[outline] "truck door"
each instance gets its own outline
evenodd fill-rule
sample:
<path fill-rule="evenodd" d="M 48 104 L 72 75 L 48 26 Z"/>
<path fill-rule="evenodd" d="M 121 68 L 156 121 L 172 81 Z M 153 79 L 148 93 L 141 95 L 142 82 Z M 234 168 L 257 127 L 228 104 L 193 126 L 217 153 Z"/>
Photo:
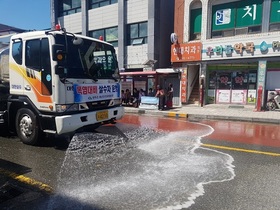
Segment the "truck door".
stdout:
<path fill-rule="evenodd" d="M 27 83 L 25 86 L 26 95 L 29 95 L 30 99 L 36 96 L 36 101 L 41 102 L 51 102 L 50 97 L 47 97 L 52 95 L 52 79 L 50 59 L 49 43 L 47 38 L 42 38 L 40 39 L 26 40 L 25 61 L 26 67 Z"/>

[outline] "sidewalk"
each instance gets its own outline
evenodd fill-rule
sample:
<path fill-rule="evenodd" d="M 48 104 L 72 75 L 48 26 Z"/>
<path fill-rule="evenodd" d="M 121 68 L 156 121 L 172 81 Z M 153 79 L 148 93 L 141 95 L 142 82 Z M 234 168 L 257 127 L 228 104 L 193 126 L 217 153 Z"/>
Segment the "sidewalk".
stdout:
<path fill-rule="evenodd" d="M 280 111 L 264 111 L 258 112 L 255 110 L 255 106 L 249 105 L 232 105 L 210 104 L 203 107 L 196 105 L 184 105 L 181 107 L 175 107 L 169 110 L 160 111 L 158 110 L 145 110 L 137 108 L 131 107 L 125 107 L 125 113 L 146 114 L 151 115 L 155 115 L 173 117 L 182 117 L 187 118 L 190 120 L 201 120 L 205 119 L 218 120 L 222 120 L 243 121 L 252 122 L 267 123 L 280 124 Z"/>

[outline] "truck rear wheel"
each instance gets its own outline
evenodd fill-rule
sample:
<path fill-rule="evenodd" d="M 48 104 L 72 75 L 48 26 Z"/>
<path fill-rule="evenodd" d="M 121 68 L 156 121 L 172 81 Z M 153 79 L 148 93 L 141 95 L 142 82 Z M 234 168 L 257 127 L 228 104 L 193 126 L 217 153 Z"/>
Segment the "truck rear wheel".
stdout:
<path fill-rule="evenodd" d="M 20 139 L 24 144 L 33 145 L 38 145 L 42 137 L 42 133 L 43 134 L 38 125 L 38 120 L 36 116 L 30 109 L 26 108 L 22 108 L 20 109 L 19 109 L 16 115 L 16 130 L 17 134 Z"/>

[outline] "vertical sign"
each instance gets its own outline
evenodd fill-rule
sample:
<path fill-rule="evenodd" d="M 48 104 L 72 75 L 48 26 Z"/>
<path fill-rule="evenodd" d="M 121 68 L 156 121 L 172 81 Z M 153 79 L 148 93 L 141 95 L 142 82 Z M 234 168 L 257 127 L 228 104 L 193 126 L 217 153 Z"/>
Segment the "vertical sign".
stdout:
<path fill-rule="evenodd" d="M 187 69 L 182 69 L 183 71 L 181 73 L 181 101 L 182 103 L 186 103 L 187 101 Z"/>
<path fill-rule="evenodd" d="M 267 62 L 265 61 L 259 61 L 258 70 L 258 87 L 260 86 L 264 87 L 266 85 L 264 84 L 265 82 L 266 68 Z"/>

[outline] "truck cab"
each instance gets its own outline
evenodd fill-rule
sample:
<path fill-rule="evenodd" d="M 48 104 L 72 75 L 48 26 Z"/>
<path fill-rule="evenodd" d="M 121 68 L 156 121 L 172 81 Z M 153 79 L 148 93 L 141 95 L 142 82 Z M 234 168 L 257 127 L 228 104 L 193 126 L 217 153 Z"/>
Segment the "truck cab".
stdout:
<path fill-rule="evenodd" d="M 124 115 L 124 110 L 121 104 L 121 91 L 119 71 L 114 47 L 110 44 L 103 41 L 84 36 L 67 32 L 63 29 L 61 30 L 39 31 L 28 32 L 11 36 L 8 65 L 9 72 L 9 88 L 6 107 L 1 109 L 2 123 L 8 126 L 9 130 L 16 133 L 23 143 L 32 145 L 36 145 L 44 138 L 45 134 L 53 134 L 57 136 L 67 135 L 71 135 L 80 129 L 89 126 L 97 126 L 108 123 L 114 123 Z"/>

